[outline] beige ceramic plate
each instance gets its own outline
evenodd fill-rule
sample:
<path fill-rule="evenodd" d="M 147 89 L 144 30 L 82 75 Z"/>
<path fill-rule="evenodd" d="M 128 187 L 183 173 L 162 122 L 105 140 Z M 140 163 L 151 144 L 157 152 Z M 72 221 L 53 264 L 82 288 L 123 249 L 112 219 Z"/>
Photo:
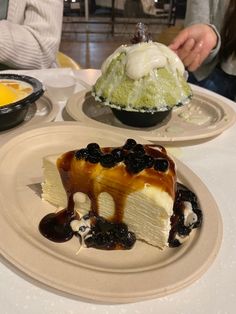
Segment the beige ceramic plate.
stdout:
<path fill-rule="evenodd" d="M 132 137 L 134 133 L 145 139 L 153 142 L 172 143 L 196 142 L 210 139 L 220 134 L 234 124 L 236 120 L 236 115 L 235 110 L 228 104 L 233 102 L 197 86 L 192 85 L 193 92 L 194 96 L 189 105 L 175 108 L 172 113 L 171 119 L 157 126 L 148 128 L 136 128 L 125 125 L 115 118 L 110 108 L 103 106 L 94 100 L 89 91 L 83 91 L 73 95 L 69 100 L 66 106 L 66 110 L 71 117 L 76 120 L 87 123 L 88 125 L 123 133 Z"/>
<path fill-rule="evenodd" d="M 4 134 L 8 134 L 19 130 L 23 127 L 27 127 L 32 125 L 32 126 L 40 123 L 53 121 L 59 111 L 59 107 L 55 104 L 50 101 L 48 97 L 42 96 L 36 102 L 31 105 L 30 104 L 29 110 L 23 122 L 15 127 L 5 131 L 0 132 L 0 136 Z"/>
<path fill-rule="evenodd" d="M 46 124 L 34 129 L 30 129 L 5 142 L 0 151 L 0 231 L 0 250 L 4 257 L 18 268 L 28 275 L 49 286 L 74 295 L 98 301 L 122 303 L 138 301 L 167 295 L 185 287 L 200 277 L 208 268 L 216 256 L 220 246 L 222 235 L 222 223 L 216 203 L 206 187 L 196 175 L 179 161 L 177 163 L 179 180 L 195 191 L 199 198 L 204 215 L 204 222 L 201 229 L 197 230 L 185 244 L 178 248 L 168 248 L 163 251 L 138 241 L 133 249 L 128 251 L 105 251 L 93 249 L 83 249 L 76 255 L 79 245 L 77 238 L 62 244 L 53 243 L 41 236 L 38 230 L 38 225 L 42 217 L 53 210 L 53 206 L 41 200 L 40 195 L 40 183 L 42 179 L 42 158 L 46 155 L 80 147 L 95 141 L 102 145 L 122 145 L 126 139 L 124 136 L 109 132 L 82 126 L 75 122 Z"/>

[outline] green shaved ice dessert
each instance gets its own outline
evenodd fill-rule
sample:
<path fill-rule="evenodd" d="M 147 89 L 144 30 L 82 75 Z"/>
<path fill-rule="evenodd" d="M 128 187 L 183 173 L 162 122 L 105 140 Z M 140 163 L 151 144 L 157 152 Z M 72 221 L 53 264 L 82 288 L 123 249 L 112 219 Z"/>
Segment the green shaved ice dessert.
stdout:
<path fill-rule="evenodd" d="M 143 42 L 128 46 L 121 46 L 105 61 L 102 67 L 102 74 L 98 79 L 93 88 L 93 94 L 95 99 L 112 108 L 129 111 L 144 112 L 152 112 L 169 110 L 176 106 L 184 104 L 188 102 L 192 95 L 191 89 L 184 76 L 184 67 L 178 56 L 167 47 L 161 44 L 153 42 Z"/>

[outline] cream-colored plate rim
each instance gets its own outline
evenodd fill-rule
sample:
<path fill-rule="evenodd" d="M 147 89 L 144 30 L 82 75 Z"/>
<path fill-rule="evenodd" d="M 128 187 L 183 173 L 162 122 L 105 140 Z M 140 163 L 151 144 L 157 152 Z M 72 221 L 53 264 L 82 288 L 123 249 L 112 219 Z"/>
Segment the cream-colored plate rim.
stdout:
<path fill-rule="evenodd" d="M 159 142 L 167 144 L 190 144 L 199 142 L 209 140 L 219 135 L 233 125 L 236 120 L 236 113 L 232 106 L 233 102 L 225 98 L 212 92 L 197 86 L 191 84 L 193 91 L 194 97 L 201 100 L 209 103 L 209 109 L 213 108 L 216 112 L 220 110 L 219 116 L 216 122 L 209 126 L 204 124 L 198 127 L 194 131 L 194 124 L 186 123 L 181 126 L 180 130 L 173 133 L 164 131 L 173 126 L 179 128 L 178 110 L 182 110 L 184 107 L 173 110 L 171 119 L 164 124 L 156 127 L 135 129 L 126 126 L 122 127 L 122 124 L 114 126 L 104 122 L 98 121 L 92 118 L 85 113 L 82 108 L 85 98 L 86 93 L 90 93 L 90 90 L 81 91 L 71 96 L 66 105 L 66 110 L 73 119 L 77 121 L 84 122 L 88 125 L 113 131 L 119 132 L 128 136 L 133 136 L 137 135 L 147 140 L 154 142 Z M 92 98 L 92 96 L 88 96 Z"/>
<path fill-rule="evenodd" d="M 37 229 L 38 223 L 45 214 L 41 207 L 45 209 L 45 203 L 34 193 L 30 192 L 29 185 L 42 180 L 41 158 L 46 154 L 57 153 L 63 149 L 72 149 L 89 142 L 97 141 L 103 145 L 120 145 L 126 140 L 126 136 L 93 128 L 73 122 L 57 122 L 44 124 L 34 128 L 28 128 L 4 143 L 0 151 L 0 183 L 1 187 L 0 196 L 0 250 L 2 254 L 9 262 L 29 276 L 50 287 L 69 294 L 91 300 L 109 303 L 123 303 L 134 302 L 163 296 L 177 291 L 187 286 L 199 278 L 209 267 L 214 260 L 220 247 L 222 236 L 222 221 L 217 205 L 213 197 L 201 180 L 187 167 L 180 161 L 176 160 L 179 180 L 191 188 L 197 194 L 203 210 L 204 220 L 202 227 L 182 246 L 176 249 L 167 248 L 167 251 L 161 251 L 146 244 L 139 242 L 135 248 L 129 251 L 102 251 L 91 249 L 84 249 L 83 254 L 76 255 L 72 242 L 60 245 L 49 241 L 41 236 Z M 149 258 L 149 253 L 152 257 L 150 265 L 145 263 Z M 134 265 L 134 269 L 126 267 L 126 258 L 127 264 Z M 137 264 L 140 258 L 145 267 Z M 142 138 L 136 137 L 136 141 L 143 142 Z M 159 263 L 164 253 L 166 256 L 164 260 Z M 120 264 L 125 266 L 119 268 Z M 51 208 L 46 211 L 51 212 Z"/>

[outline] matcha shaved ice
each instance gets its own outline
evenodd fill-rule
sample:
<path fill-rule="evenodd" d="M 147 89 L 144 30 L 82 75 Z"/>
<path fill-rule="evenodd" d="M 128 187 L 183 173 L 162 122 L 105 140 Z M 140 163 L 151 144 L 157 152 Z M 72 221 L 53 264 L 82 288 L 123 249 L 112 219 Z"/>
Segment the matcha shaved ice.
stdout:
<path fill-rule="evenodd" d="M 184 76 L 184 66 L 176 54 L 163 44 L 152 42 L 143 42 L 128 46 L 121 46 L 103 63 L 102 70 L 102 74 L 98 79 L 93 88 L 93 94 L 98 101 L 113 108 L 129 111 L 144 112 L 152 112 L 169 110 L 175 106 L 181 105 L 187 103 L 192 95 L 191 89 Z"/>

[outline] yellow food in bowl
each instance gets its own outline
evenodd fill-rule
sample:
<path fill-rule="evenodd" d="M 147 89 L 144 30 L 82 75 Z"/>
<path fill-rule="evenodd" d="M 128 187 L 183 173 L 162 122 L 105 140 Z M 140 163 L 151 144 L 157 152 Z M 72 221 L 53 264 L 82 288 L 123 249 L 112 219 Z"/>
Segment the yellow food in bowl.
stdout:
<path fill-rule="evenodd" d="M 5 85 L 0 83 L 0 106 L 3 106 L 7 104 L 15 102 L 17 98 L 17 93 L 11 88 Z"/>
<path fill-rule="evenodd" d="M 32 88 L 27 86 L 23 85 L 20 83 L 13 81 L 3 81 L 1 82 L 0 83 L 0 107 L 3 106 L 13 103 L 19 100 L 24 98 L 32 92 Z"/>

